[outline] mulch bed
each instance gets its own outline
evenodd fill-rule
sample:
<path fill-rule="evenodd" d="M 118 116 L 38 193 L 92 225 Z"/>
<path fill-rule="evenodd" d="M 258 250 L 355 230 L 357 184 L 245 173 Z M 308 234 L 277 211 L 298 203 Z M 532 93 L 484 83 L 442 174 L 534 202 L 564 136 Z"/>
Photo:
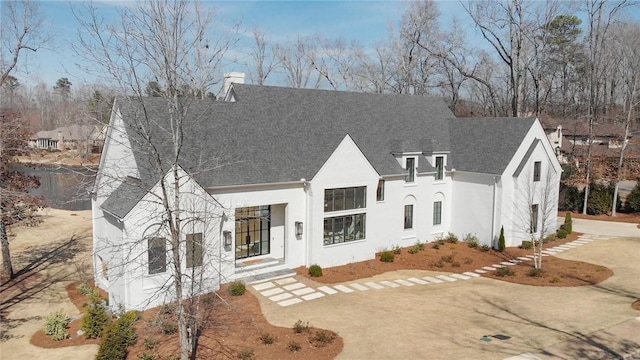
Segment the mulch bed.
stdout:
<path fill-rule="evenodd" d="M 242 296 L 233 297 L 228 294 L 228 285 L 223 285 L 218 293 L 221 297 L 211 294 L 202 297 L 203 314 L 202 323 L 202 333 L 199 339 L 198 358 L 209 359 L 236 359 L 242 351 L 246 354 L 253 352 L 255 359 L 298 359 L 302 358 L 323 359 L 334 359 L 343 349 L 343 339 L 334 332 L 311 327 L 307 333 L 295 333 L 291 328 L 279 327 L 269 324 L 262 314 L 258 299 L 248 291 Z M 128 359 L 137 359 L 144 353 L 161 358 L 179 354 L 179 343 L 178 334 L 165 335 L 161 325 L 165 322 L 175 322 L 171 311 L 159 318 L 160 308 L 154 308 L 144 312 L 135 326 L 138 339 L 137 343 L 128 348 Z M 54 341 L 41 330 L 32 336 L 31 344 L 45 348 L 54 348 L 92 344 L 99 344 L 100 339 L 86 339 L 82 336 L 75 335 L 81 326 L 81 318 L 69 323 L 68 332 L 73 336 L 61 341 Z M 69 297 L 78 309 L 82 309 L 87 300 L 77 289 L 78 283 L 73 283 L 66 287 Z M 324 342 L 312 341 L 320 331 L 334 340 Z M 275 340 L 272 344 L 264 344 L 261 338 L 262 334 L 267 334 Z M 300 345 L 300 350 L 294 352 L 289 349 L 290 341 Z"/>
<path fill-rule="evenodd" d="M 484 251 L 478 248 L 470 248 L 465 242 L 450 243 L 448 242 L 436 249 L 432 243 L 428 243 L 423 251 L 413 254 L 408 253 L 409 247 L 403 248 L 400 254 L 395 255 L 394 263 L 381 262 L 378 254 L 375 259 L 324 269 L 322 277 L 310 277 L 307 267 L 300 267 L 295 269 L 298 274 L 321 283 L 332 284 L 355 280 L 381 274 L 389 271 L 406 270 L 428 270 L 432 271 L 460 273 L 471 271 L 512 259 L 532 254 L 532 250 L 521 249 L 516 247 L 508 248 L 502 253 L 494 250 Z M 509 267 L 514 271 L 514 275 L 499 277 L 494 270 L 481 275 L 504 281 L 528 285 L 545 286 L 580 286 L 597 284 L 613 275 L 612 271 L 605 267 L 583 262 L 566 260 L 551 256 L 544 256 L 542 262 L 542 273 L 537 277 L 529 276 L 529 272 L 533 269 L 533 261 L 528 261 Z M 575 240 L 581 234 L 574 232 L 565 239 L 559 239 L 552 242 L 545 243 L 544 248 L 554 247 Z"/>

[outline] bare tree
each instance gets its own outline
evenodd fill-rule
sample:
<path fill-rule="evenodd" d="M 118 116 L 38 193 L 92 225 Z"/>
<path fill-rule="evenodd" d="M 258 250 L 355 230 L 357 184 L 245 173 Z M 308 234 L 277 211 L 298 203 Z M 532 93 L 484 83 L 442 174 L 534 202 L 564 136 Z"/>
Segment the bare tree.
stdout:
<path fill-rule="evenodd" d="M 154 190 L 148 194 L 147 210 L 158 222 L 130 242 L 119 244 L 117 250 L 128 256 L 121 264 L 139 262 L 148 247 L 150 253 L 154 239 L 160 239 L 160 253 L 166 261 L 166 282 L 158 285 L 160 290 L 154 295 L 175 301 L 180 343 L 180 357 L 184 360 L 195 356 L 198 332 L 197 312 L 199 308 L 198 296 L 206 287 L 207 282 L 202 279 L 206 271 L 216 271 L 210 267 L 205 269 L 206 249 L 215 247 L 204 243 L 206 237 L 189 235 L 189 227 L 195 224 L 208 230 L 216 220 L 210 195 L 198 193 L 189 179 L 202 173 L 215 170 L 223 162 L 219 156 L 197 157 L 188 167 L 184 164 L 186 153 L 185 146 L 200 142 L 204 145 L 205 139 L 186 138 L 203 132 L 197 126 L 210 109 L 207 100 L 196 100 L 221 80 L 219 76 L 225 53 L 238 41 L 235 30 L 230 34 L 217 29 L 213 11 L 202 7 L 199 2 L 180 1 L 147 1 L 120 9 L 117 21 L 105 21 L 93 4 L 87 4 L 76 17 L 83 27 L 78 36 L 77 53 L 91 64 L 89 71 L 95 71 L 128 96 L 115 101 L 119 109 L 128 109 L 127 123 L 129 139 L 147 160 L 140 167 L 153 176 L 136 180 L 124 178 L 126 158 L 117 163 L 125 167 L 111 172 L 111 180 L 106 171 L 98 175 L 98 196 L 108 194 L 126 181 L 143 192 Z M 164 90 L 154 98 L 145 97 L 146 85 L 153 80 Z M 194 197 L 198 197 L 202 200 L 196 208 Z M 111 273 L 119 275 L 116 269 L 109 269 Z M 116 144 L 119 138 L 111 138 Z"/>
<path fill-rule="evenodd" d="M 279 68 L 284 74 L 287 80 L 287 85 L 296 88 L 318 88 L 321 86 L 323 77 L 322 72 L 324 71 L 322 62 L 317 55 L 318 35 L 305 37 L 297 36 L 294 42 L 286 44 L 280 44 L 275 47 L 274 51 L 278 59 L 279 64 Z"/>
<path fill-rule="evenodd" d="M 279 62 L 273 50 L 272 46 L 269 42 L 265 34 L 257 28 L 253 30 L 254 45 L 249 54 L 252 61 L 252 67 L 248 66 L 250 76 L 254 83 L 260 85 L 264 85 L 267 78 L 279 64 Z M 253 72 L 252 69 L 256 69 Z"/>
<path fill-rule="evenodd" d="M 542 269 L 542 252 L 544 248 L 544 239 L 556 230 L 558 194 L 560 176 L 551 164 L 546 164 L 544 170 L 540 162 L 540 167 L 537 167 L 530 171 L 525 172 L 519 179 L 517 184 L 518 188 L 517 197 L 521 200 L 515 203 L 521 206 L 526 203 L 525 208 L 516 208 L 515 217 L 515 225 L 526 238 L 527 236 L 532 243 L 535 269 Z"/>

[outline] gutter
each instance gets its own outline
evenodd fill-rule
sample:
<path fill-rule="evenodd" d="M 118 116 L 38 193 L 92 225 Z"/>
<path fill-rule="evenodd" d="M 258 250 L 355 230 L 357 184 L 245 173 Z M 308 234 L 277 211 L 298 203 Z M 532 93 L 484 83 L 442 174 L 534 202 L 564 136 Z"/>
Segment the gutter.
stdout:
<path fill-rule="evenodd" d="M 497 194 L 497 185 L 500 178 L 499 176 L 493 176 L 494 183 L 493 186 L 493 196 L 492 213 L 491 240 L 492 244 L 493 244 L 495 240 L 496 224 L 495 225 L 496 220 L 496 216 Z"/>
<path fill-rule="evenodd" d="M 303 185 L 307 182 L 304 180 L 300 180 L 298 181 L 279 182 L 273 183 L 263 183 L 249 184 L 233 185 L 229 185 L 208 187 L 204 189 L 208 191 L 225 190 L 233 189 L 256 188 L 276 187 L 283 186 Z"/>

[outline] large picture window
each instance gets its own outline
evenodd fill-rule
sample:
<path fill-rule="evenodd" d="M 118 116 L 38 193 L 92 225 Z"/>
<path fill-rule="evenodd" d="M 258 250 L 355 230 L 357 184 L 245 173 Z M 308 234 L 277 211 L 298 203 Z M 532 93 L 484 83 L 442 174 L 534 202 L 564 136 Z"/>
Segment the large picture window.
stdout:
<path fill-rule="evenodd" d="M 148 240 L 148 273 L 151 275 L 166 272 L 166 239 L 162 238 L 153 238 Z"/>
<path fill-rule="evenodd" d="M 333 189 L 325 189 L 324 197 L 325 195 L 324 211 L 327 212 L 366 208 L 366 186 L 360 187 L 341 188 Z"/>
<path fill-rule="evenodd" d="M 193 234 L 186 234 L 186 267 L 191 268 L 195 267 L 202 266 L 203 260 L 203 254 L 202 233 L 197 233 Z"/>
<path fill-rule="evenodd" d="M 365 239 L 365 230 L 366 214 L 355 214 L 349 215 L 324 218 L 324 245 L 328 245 L 352 241 Z"/>

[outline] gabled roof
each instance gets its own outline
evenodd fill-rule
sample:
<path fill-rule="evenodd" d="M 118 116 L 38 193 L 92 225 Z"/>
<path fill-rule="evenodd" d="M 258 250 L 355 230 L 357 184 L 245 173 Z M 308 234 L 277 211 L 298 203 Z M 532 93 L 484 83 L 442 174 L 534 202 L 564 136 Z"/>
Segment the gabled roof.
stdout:
<path fill-rule="evenodd" d="M 102 204 L 101 208 L 120 219 L 124 218 L 144 196 L 147 192 L 146 187 L 142 186 L 139 180 L 128 177 L 118 186 Z"/>
<path fill-rule="evenodd" d="M 191 100 L 185 121 L 183 141 L 178 164 L 204 187 L 288 182 L 312 179 L 346 135 L 350 136 L 380 175 L 397 175 L 405 172 L 391 153 L 412 153 L 451 152 L 448 167 L 457 170 L 501 174 L 535 119 L 456 119 L 442 98 L 404 95 L 374 94 L 233 84 L 235 103 L 207 100 Z M 142 103 L 119 97 L 115 105 L 120 109 L 143 183 L 149 187 L 171 168 L 172 143 L 168 110 L 165 99 L 149 98 Z M 162 155 L 163 166 L 159 169 L 149 147 L 150 142 Z M 419 171 L 433 171 L 421 160 Z"/>
<path fill-rule="evenodd" d="M 94 126 L 88 125 L 81 125 L 75 124 L 70 126 L 60 127 L 53 130 L 45 131 L 40 131 L 36 133 L 33 137 L 35 139 L 58 139 L 60 134 L 64 140 L 73 141 L 80 141 L 89 139 L 91 135 L 94 130 Z"/>

